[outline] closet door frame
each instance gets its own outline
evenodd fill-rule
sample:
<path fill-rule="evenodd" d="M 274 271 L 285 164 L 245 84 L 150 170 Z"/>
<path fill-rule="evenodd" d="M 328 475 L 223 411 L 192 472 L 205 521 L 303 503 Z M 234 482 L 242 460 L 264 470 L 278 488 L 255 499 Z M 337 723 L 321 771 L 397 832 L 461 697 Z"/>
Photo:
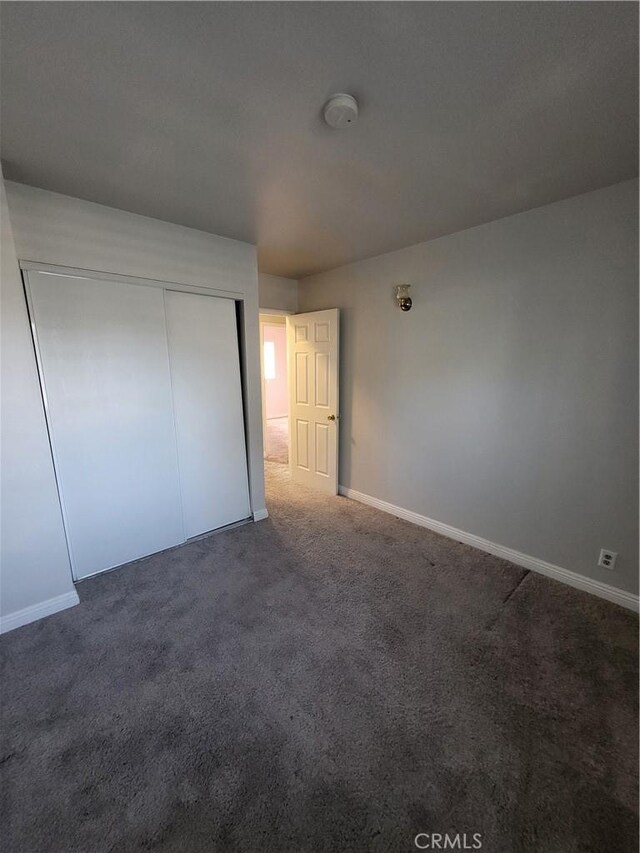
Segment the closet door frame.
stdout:
<path fill-rule="evenodd" d="M 135 285 L 155 287 L 167 290 L 176 290 L 204 295 L 208 295 L 231 299 L 237 302 L 244 302 L 245 298 L 243 293 L 185 284 L 176 282 L 124 275 L 110 272 L 91 270 L 27 261 L 20 261 L 19 266 L 22 271 L 33 271 L 83 279 L 96 279 L 102 281 L 110 281 Z"/>
<path fill-rule="evenodd" d="M 244 344 L 243 331 L 240 324 L 244 310 L 245 297 L 243 293 L 185 284 L 177 282 L 159 280 L 100 271 L 27 261 L 20 261 L 19 265 L 22 273 L 23 285 L 32 339 L 50 449 L 53 465 L 57 491 L 65 532 L 66 542 L 74 583 L 87 578 L 76 578 L 68 533 L 68 523 L 64 500 L 58 479 L 58 462 L 50 429 L 50 414 L 41 359 L 33 304 L 32 303 L 27 273 L 31 271 L 73 278 L 96 280 L 103 282 L 121 283 L 158 288 L 164 291 L 169 290 L 228 299 L 234 301 L 236 308 L 236 332 L 240 365 L 240 378 L 245 447 L 245 461 L 248 480 L 249 508 L 253 518 L 253 506 L 251 490 L 249 455 L 249 440 L 247 422 L 248 403 L 245 371 L 243 366 Z"/>

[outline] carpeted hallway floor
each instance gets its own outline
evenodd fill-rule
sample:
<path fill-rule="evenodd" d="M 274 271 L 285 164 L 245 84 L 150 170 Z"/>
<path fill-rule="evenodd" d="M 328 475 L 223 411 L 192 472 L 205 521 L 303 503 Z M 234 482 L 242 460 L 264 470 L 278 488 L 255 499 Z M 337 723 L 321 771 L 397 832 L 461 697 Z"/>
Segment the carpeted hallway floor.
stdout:
<path fill-rule="evenodd" d="M 266 420 L 265 439 L 265 457 L 266 461 L 288 464 L 288 417 L 272 418 Z"/>
<path fill-rule="evenodd" d="M 481 833 L 485 853 L 595 853 L 637 851 L 637 618 L 627 611 L 351 501 L 293 490 L 284 465 L 269 465 L 268 520 L 221 533 L 80 584 L 80 606 L 3 636 L 0 643 L 3 656 L 3 853 L 126 853 L 139 850 L 187 852 L 412 851 L 417 832 Z"/>

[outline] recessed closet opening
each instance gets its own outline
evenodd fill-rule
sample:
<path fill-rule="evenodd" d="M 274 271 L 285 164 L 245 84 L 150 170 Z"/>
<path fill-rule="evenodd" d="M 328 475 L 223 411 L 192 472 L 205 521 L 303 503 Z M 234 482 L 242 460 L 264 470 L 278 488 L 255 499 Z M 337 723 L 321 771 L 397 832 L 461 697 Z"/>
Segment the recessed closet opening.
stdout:
<path fill-rule="evenodd" d="M 23 276 L 59 497 L 73 577 L 77 581 L 251 518 L 236 294 L 187 288 L 173 284 L 100 274 L 45 269 L 24 269 Z"/>

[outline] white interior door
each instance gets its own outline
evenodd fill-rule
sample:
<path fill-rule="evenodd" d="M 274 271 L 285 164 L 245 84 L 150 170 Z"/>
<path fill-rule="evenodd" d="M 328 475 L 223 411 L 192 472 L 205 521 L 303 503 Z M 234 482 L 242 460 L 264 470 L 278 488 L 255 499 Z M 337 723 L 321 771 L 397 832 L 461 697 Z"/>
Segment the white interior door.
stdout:
<path fill-rule="evenodd" d="M 184 524 L 186 538 L 190 538 L 250 516 L 249 496 L 235 303 L 229 299 L 165 290 L 165 300 Z"/>
<path fill-rule="evenodd" d="M 163 294 L 158 288 L 33 272 L 27 273 L 27 285 L 60 496 L 74 577 L 79 579 L 169 547 L 184 541 Z"/>
<path fill-rule="evenodd" d="M 293 480 L 332 495 L 337 494 L 338 483 L 339 325 L 339 309 L 329 309 L 321 311 L 298 314 L 287 317 L 288 364 L 290 407 L 290 468 Z"/>

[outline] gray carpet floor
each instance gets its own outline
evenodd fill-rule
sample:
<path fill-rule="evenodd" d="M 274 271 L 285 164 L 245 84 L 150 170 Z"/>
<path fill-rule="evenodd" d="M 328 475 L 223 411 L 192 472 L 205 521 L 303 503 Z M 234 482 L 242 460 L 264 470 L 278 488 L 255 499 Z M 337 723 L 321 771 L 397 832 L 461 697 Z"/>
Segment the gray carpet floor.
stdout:
<path fill-rule="evenodd" d="M 297 851 L 412 851 L 417 832 L 482 833 L 484 853 L 637 851 L 637 618 L 627 611 L 344 498 L 328 498 L 292 488 L 283 465 L 269 465 L 268 520 L 214 535 L 82 583 L 77 607 L 5 635 L 0 642 L 3 658 L 2 853 L 96 853 L 138 851 Z"/>
<path fill-rule="evenodd" d="M 288 464 L 288 417 L 281 418 L 271 418 L 266 421 L 265 438 L 265 457 L 266 461 Z"/>

